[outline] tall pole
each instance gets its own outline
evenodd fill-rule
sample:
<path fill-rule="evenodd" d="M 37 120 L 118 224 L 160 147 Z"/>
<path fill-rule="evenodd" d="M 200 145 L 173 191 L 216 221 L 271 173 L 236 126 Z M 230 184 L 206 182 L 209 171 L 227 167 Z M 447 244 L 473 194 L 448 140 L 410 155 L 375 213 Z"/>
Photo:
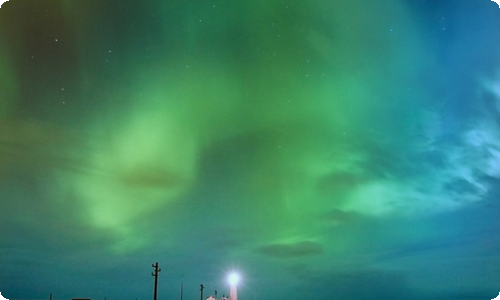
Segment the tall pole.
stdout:
<path fill-rule="evenodd" d="M 200 289 L 201 293 L 200 300 L 203 300 L 203 290 L 204 288 L 203 284 L 200 284 Z"/>
<path fill-rule="evenodd" d="M 52 300 L 52 293 L 50 293 L 50 300 Z"/>
<path fill-rule="evenodd" d="M 182 276 L 181 283 L 181 287 L 180 300 L 183 300 L 183 274 Z"/>
<path fill-rule="evenodd" d="M 154 285 L 154 300 L 157 300 L 157 291 L 158 273 L 162 271 L 161 270 L 158 266 L 158 262 L 155 263 L 157 264 L 152 264 L 152 267 L 155 268 L 154 272 L 152 272 L 152 276 L 156 277 L 155 278 Z"/>

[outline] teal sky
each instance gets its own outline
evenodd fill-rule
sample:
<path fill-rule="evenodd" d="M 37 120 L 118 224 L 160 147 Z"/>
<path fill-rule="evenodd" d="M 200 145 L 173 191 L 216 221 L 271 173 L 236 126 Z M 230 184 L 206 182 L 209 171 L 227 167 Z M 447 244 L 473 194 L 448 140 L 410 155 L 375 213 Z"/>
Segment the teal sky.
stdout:
<path fill-rule="evenodd" d="M 159 299 L 179 299 L 182 279 L 185 299 L 199 299 L 199 284 L 204 283 L 206 298 L 217 289 L 219 297 L 230 292 L 226 277 L 231 270 L 240 270 L 243 279 L 237 295 L 242 299 L 493 299 L 500 291 L 500 205 L 500 7 L 490 0 L 464 1 L 359 0 L 309 1 L 262 0 L 244 1 L 126 1 L 10 0 L 0 10 L 0 292 L 8 299 L 47 299 L 52 292 L 55 300 L 76 298 L 109 299 L 151 299 L 153 284 L 151 263 L 160 263 Z"/>

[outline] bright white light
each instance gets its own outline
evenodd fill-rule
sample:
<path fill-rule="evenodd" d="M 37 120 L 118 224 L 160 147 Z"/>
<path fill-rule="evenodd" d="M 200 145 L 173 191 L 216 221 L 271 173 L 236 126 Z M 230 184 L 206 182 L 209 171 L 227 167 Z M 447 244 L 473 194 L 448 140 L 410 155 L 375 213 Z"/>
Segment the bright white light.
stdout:
<path fill-rule="evenodd" d="M 231 285 L 235 285 L 239 282 L 240 278 L 239 274 L 235 272 L 231 272 L 233 273 L 230 273 L 228 278 Z"/>

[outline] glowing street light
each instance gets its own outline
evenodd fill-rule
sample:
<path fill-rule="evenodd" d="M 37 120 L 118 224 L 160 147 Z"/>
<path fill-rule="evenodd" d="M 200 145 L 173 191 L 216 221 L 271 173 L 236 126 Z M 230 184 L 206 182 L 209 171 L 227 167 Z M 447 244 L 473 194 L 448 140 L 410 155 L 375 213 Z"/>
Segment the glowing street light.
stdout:
<path fill-rule="evenodd" d="M 228 277 L 228 280 L 230 284 L 230 291 L 229 300 L 237 300 L 237 284 L 238 284 L 240 280 L 240 276 L 239 274 L 235 272 L 231 272 Z"/>
<path fill-rule="evenodd" d="M 234 272 L 232 272 L 231 274 L 230 272 L 228 279 L 231 286 L 233 285 L 237 285 L 240 279 L 240 277 L 238 273 Z"/>

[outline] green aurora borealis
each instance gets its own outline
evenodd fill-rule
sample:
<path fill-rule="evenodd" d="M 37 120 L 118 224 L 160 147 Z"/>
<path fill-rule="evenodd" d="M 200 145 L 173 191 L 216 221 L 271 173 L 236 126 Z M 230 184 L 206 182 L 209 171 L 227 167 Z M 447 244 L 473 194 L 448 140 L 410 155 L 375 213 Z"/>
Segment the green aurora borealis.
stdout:
<path fill-rule="evenodd" d="M 127 1 L 11 0 L 0 7 L 0 223 L 0 291 L 7 299 L 45 299 L 53 292 L 55 300 L 82 297 L 117 299 L 149 299 L 152 295 L 151 263 L 160 262 L 159 300 L 177 298 L 182 277 L 187 300 L 199 296 L 199 283 L 205 284 L 207 298 L 213 290 L 230 291 L 223 278 L 231 268 L 242 270 L 243 281 L 238 294 L 241 299 L 369 299 L 493 299 L 500 290 L 500 206 L 500 9 L 492 0 L 422 1 L 398 0 L 370 1 L 271 1 L 175 0 Z"/>

